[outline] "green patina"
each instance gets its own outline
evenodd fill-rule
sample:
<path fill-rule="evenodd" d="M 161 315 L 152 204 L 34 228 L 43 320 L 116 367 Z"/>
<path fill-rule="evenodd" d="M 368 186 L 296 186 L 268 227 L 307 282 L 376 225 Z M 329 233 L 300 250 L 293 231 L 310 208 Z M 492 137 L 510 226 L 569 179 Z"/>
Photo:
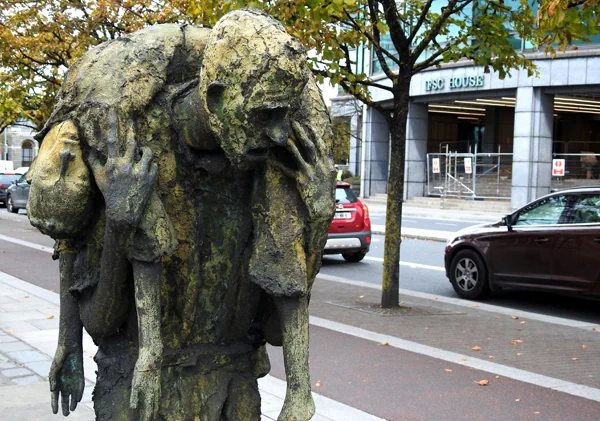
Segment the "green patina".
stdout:
<path fill-rule="evenodd" d="M 308 297 L 321 262 L 321 255 L 334 209 L 335 173 L 332 158 L 332 130 L 325 105 L 309 72 L 303 47 L 268 16 L 251 10 L 228 13 L 212 30 L 175 25 L 158 25 L 93 48 L 69 70 L 53 114 L 41 135 L 50 146 L 59 127 L 67 125 L 78 149 L 74 152 L 78 160 L 68 161 L 66 180 L 79 170 L 80 185 L 68 197 L 65 211 L 59 183 L 47 183 L 41 173 L 61 173 L 60 159 L 39 157 L 33 172 L 30 217 L 42 230 L 58 239 L 57 250 L 61 260 L 61 344 L 79 365 L 82 325 L 99 345 L 98 376 L 94 399 L 97 420 L 259 420 L 260 402 L 255 380 L 270 370 L 264 342 L 284 347 L 288 392 L 279 420 L 308 420 L 314 414 L 308 367 Z M 66 384 L 79 384 L 81 372 L 55 359 L 50 378 L 54 397 L 67 393 Z M 57 383 L 56 376 L 68 377 Z"/>

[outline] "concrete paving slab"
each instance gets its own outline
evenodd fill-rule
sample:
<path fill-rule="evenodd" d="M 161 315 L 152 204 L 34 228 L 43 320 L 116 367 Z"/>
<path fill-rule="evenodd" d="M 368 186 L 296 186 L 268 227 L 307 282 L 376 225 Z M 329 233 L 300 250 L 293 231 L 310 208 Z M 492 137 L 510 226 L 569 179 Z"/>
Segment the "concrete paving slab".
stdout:
<path fill-rule="evenodd" d="M 0 343 L 0 352 L 4 352 L 6 353 L 15 351 L 19 351 L 32 350 L 32 348 L 27 344 L 19 341 L 13 342 Z"/>
<path fill-rule="evenodd" d="M 25 351 L 19 351 L 9 352 L 8 355 L 13 359 L 22 364 L 41 361 L 48 361 L 49 357 L 41 352 L 33 350 L 27 350 Z"/>
<path fill-rule="evenodd" d="M 46 383 L 43 379 L 38 376 L 33 375 L 31 376 L 15 378 L 11 380 L 17 385 L 23 386 L 28 385 L 32 385 L 42 383 Z"/>
<path fill-rule="evenodd" d="M 50 371 L 51 363 L 50 359 L 46 361 L 39 361 L 35 362 L 27 363 L 24 365 L 30 370 L 31 370 L 38 375 L 42 377 L 47 378 Z"/>
<path fill-rule="evenodd" d="M 27 376 L 32 374 L 32 372 L 25 368 L 12 368 L 14 369 L 10 369 L 1 371 L 1 374 L 6 377 L 10 378 L 23 376 Z"/>

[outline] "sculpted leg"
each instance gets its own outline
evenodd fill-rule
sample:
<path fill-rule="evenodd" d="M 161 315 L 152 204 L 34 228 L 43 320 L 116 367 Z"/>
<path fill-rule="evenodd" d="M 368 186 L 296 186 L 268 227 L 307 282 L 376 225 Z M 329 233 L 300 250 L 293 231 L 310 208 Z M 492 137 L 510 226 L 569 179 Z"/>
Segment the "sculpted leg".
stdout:
<path fill-rule="evenodd" d="M 276 297 L 275 301 L 281 320 L 281 329 L 283 333 L 283 350 L 287 384 L 287 390 L 283 408 L 277 421 L 309 421 L 315 413 L 315 407 L 311 393 L 310 375 L 308 362 L 309 356 L 309 324 L 308 301 L 306 296 L 295 298 Z"/>

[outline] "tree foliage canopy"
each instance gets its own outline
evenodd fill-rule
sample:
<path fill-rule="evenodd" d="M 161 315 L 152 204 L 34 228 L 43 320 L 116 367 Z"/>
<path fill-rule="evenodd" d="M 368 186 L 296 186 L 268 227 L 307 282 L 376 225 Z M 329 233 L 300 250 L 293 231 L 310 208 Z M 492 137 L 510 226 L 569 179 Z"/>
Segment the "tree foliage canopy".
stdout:
<path fill-rule="evenodd" d="M 465 58 L 503 75 L 514 67 L 532 68 L 531 64 L 510 42 L 510 36 L 516 33 L 529 44 L 552 53 L 557 49 L 564 50 L 575 40 L 586 40 L 597 31 L 600 13 L 600 0 L 498 0 L 494 1 L 472 0 L 407 0 L 400 2 L 389 0 L 261 0 L 257 1 L 219 0 L 0 0 L 0 129 L 20 118 L 30 121 L 36 128 L 41 125 L 50 112 L 54 96 L 69 65 L 92 46 L 148 25 L 171 22 L 187 22 L 198 25 L 212 26 L 222 15 L 234 8 L 251 7 L 264 9 L 281 21 L 288 31 L 299 38 L 309 50 L 312 67 L 319 80 L 327 77 L 361 100 L 375 106 L 370 100 L 373 89 L 392 90 L 399 82 L 428 67 Z M 363 66 L 357 66 L 353 52 L 362 46 L 370 46 L 388 81 L 373 80 Z"/>

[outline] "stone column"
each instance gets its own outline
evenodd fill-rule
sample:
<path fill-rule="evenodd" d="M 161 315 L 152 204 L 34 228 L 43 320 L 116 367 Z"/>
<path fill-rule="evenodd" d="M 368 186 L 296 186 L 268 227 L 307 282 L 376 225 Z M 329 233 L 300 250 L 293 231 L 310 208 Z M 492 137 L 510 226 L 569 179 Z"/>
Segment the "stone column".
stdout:
<path fill-rule="evenodd" d="M 553 96 L 542 93 L 541 89 L 530 87 L 520 87 L 517 91 L 514 128 L 511 205 L 514 210 L 541 196 L 550 192 L 551 180 L 553 127 Z"/>
<path fill-rule="evenodd" d="M 361 197 L 367 198 L 375 194 L 387 193 L 388 168 L 389 158 L 389 130 L 387 122 L 381 113 L 374 109 L 369 108 L 362 113 L 366 118 L 363 119 L 363 131 L 364 135 L 363 140 L 361 186 Z"/>
<path fill-rule="evenodd" d="M 428 131 L 428 108 L 427 104 L 417 103 L 410 100 L 407 124 L 406 147 L 404 190 L 404 201 L 416 197 L 423 197 L 426 188 L 425 184 L 427 181 L 426 170 Z"/>

